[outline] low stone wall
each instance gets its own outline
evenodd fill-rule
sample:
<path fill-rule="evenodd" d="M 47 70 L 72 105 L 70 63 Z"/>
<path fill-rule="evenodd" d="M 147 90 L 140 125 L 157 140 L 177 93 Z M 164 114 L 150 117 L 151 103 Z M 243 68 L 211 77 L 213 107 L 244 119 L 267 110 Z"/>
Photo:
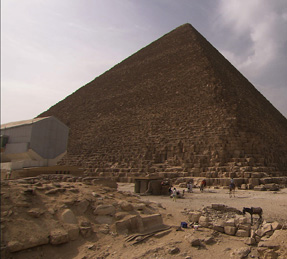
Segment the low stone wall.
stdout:
<path fill-rule="evenodd" d="M 206 179 L 207 186 L 229 186 L 230 182 L 230 178 L 233 176 L 236 187 L 241 187 L 241 185 L 245 184 L 249 186 L 257 186 L 261 184 L 268 184 L 273 183 L 281 185 L 287 186 L 287 176 L 271 176 L 265 172 L 251 172 L 233 173 L 229 173 L 221 174 L 221 177 L 218 178 L 219 174 L 204 174 L 196 176 L 192 176 L 191 172 L 175 171 L 169 172 L 159 172 L 149 173 L 144 175 L 145 177 L 149 177 L 166 179 L 170 180 L 173 184 L 186 183 L 194 180 L 195 179 Z M 117 170 L 105 171 L 97 170 L 93 173 L 88 173 L 89 175 L 94 176 L 107 177 L 111 177 L 115 179 L 119 182 L 125 182 L 130 183 L 134 182 L 134 178 L 141 176 L 143 175 L 138 172 L 134 172 L 126 171 L 122 172 Z"/>

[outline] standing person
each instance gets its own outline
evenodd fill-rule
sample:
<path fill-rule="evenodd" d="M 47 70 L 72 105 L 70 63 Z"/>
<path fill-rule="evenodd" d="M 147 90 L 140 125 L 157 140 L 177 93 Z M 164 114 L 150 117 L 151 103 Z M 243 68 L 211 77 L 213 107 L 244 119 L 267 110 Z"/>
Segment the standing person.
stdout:
<path fill-rule="evenodd" d="M 206 185 L 206 181 L 207 180 L 203 179 L 200 185 L 200 191 L 203 192 L 204 188 Z"/>
<path fill-rule="evenodd" d="M 188 181 L 187 186 L 187 190 L 189 194 L 190 191 L 190 183 Z"/>
<path fill-rule="evenodd" d="M 193 192 L 192 191 L 192 183 L 190 182 L 188 182 L 187 187 L 189 193 Z"/>
<path fill-rule="evenodd" d="M 10 179 L 11 177 L 11 169 L 9 169 L 6 173 L 6 179 Z"/>
<path fill-rule="evenodd" d="M 176 203 L 177 191 L 175 187 L 173 190 L 172 197 L 173 197 L 173 201 L 175 201 Z"/>
<path fill-rule="evenodd" d="M 235 197 L 235 185 L 234 180 L 235 179 L 231 178 L 229 188 L 229 197 L 231 198 L 232 197 L 232 193 L 233 193 L 233 197 Z"/>

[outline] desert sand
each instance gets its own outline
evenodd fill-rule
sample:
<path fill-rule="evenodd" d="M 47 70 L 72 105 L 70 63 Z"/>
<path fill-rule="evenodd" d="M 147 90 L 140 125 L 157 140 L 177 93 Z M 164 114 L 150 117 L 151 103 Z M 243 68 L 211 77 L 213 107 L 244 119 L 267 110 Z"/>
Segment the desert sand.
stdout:
<path fill-rule="evenodd" d="M 212 229 L 201 227 L 197 230 L 193 228 L 180 228 L 181 222 L 188 222 L 188 212 L 201 210 L 205 207 L 215 204 L 222 204 L 240 210 L 244 207 L 259 206 L 263 209 L 263 222 L 279 222 L 286 229 L 287 219 L 287 188 L 274 192 L 266 191 L 236 190 L 235 197 L 229 198 L 228 190 L 220 188 L 216 190 L 214 187 L 206 188 L 202 194 L 197 187 L 190 193 L 185 192 L 184 198 L 174 201 L 166 196 L 141 196 L 134 193 L 134 184 L 128 183 L 118 183 L 118 189 L 113 191 L 109 188 L 101 188 L 80 183 L 68 183 L 48 184 L 61 190 L 66 189 L 66 191 L 60 191 L 56 194 L 51 194 L 51 186 L 49 196 L 37 191 L 36 197 L 25 199 L 12 190 L 16 188 L 23 192 L 25 188 L 32 188 L 24 184 L 20 187 L 15 183 L 11 183 L 7 186 L 2 186 L 1 193 L 1 229 L 5 238 L 2 242 L 2 258 L 21 259 L 48 258 L 59 259 L 74 258 L 79 259 L 102 258 L 190 258 L 198 259 L 220 258 L 243 258 L 239 252 L 249 248 L 247 258 L 283 258 L 287 258 L 287 230 L 278 230 L 281 234 L 276 241 L 278 245 L 275 257 L 272 249 L 273 257 L 259 257 L 258 245 L 250 246 L 245 243 L 246 238 L 228 235 L 216 232 Z M 95 191 L 97 195 L 94 202 L 110 200 L 114 203 L 118 200 L 126 200 L 133 204 L 146 204 L 152 213 L 160 213 L 166 226 L 170 227 L 168 230 L 152 236 L 136 244 L 127 241 L 129 235 L 117 234 L 113 228 L 107 224 L 97 225 L 94 234 L 85 236 L 81 235 L 73 241 L 66 242 L 56 245 L 50 243 L 14 252 L 3 252 L 5 245 L 8 241 L 4 234 L 13 231 L 19 236 L 31 233 L 37 234 L 43 227 L 50 228 L 49 224 L 60 225 L 55 220 L 55 215 L 68 207 L 72 208 L 79 221 L 81 220 L 93 222 L 93 214 L 88 212 L 82 213 L 79 208 L 83 208 L 83 200 L 88 200 L 91 204 Z M 201 245 L 192 247 L 191 242 L 196 239 L 201 240 Z M 14 201 L 15 197 L 21 200 L 13 206 L 4 200 Z M 25 205 L 30 210 L 27 216 Z M 181 192 L 184 188 L 178 188 Z M 49 215 L 51 221 L 47 220 Z M 249 219 L 250 215 L 245 215 Z M 35 221 L 31 223 L 31 218 Z"/>

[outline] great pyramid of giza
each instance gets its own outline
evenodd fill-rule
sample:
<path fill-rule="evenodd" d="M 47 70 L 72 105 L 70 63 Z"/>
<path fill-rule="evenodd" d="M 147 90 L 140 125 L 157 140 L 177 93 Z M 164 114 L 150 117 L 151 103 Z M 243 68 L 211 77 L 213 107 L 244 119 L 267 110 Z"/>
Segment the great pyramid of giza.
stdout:
<path fill-rule="evenodd" d="M 130 176 L 158 175 L 165 176 L 198 176 L 210 178 L 224 178 L 228 177 L 245 178 L 255 178 L 287 176 L 287 120 L 273 105 L 194 28 L 189 24 L 184 24 L 129 57 L 38 116 L 55 116 L 70 128 L 68 152 L 61 164 L 78 165 L 92 172 L 117 175 L 123 179 Z"/>

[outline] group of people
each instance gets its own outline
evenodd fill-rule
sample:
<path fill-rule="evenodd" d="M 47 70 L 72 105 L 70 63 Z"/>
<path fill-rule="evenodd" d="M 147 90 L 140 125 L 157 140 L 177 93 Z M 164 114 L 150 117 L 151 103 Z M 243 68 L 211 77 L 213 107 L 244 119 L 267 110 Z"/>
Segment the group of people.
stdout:
<path fill-rule="evenodd" d="M 175 188 L 174 186 L 173 190 L 171 186 L 169 189 L 170 198 L 171 196 L 173 199 L 173 201 L 176 201 L 176 198 L 180 196 L 180 191 Z M 229 193 L 230 197 L 235 197 L 235 185 L 234 180 L 235 179 L 231 178 L 229 188 Z M 200 191 L 203 192 L 207 184 L 206 179 L 203 179 L 200 183 Z M 187 191 L 188 193 L 192 193 L 193 191 L 192 192 L 193 185 L 191 181 L 187 183 Z M 183 194 L 182 197 L 184 195 L 184 191 L 183 190 Z"/>

